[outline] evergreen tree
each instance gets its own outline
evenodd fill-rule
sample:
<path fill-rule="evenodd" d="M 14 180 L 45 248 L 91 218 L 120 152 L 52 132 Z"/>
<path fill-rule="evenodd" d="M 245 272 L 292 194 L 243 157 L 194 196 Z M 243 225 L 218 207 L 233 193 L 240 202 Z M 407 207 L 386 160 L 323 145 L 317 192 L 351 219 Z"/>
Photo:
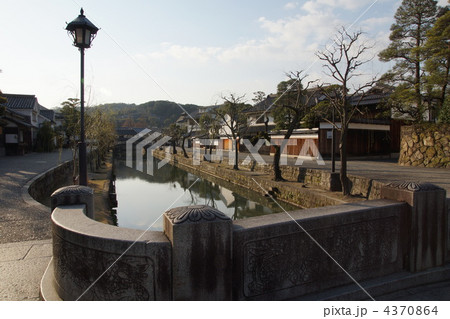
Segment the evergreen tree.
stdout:
<path fill-rule="evenodd" d="M 62 124 L 67 140 L 67 142 L 71 148 L 76 148 L 76 144 L 78 143 L 78 139 L 80 134 L 80 113 L 79 108 L 80 104 L 80 100 L 76 98 L 68 98 L 67 100 L 61 103 L 62 108 L 61 112 L 64 118 L 63 125 Z"/>
<path fill-rule="evenodd" d="M 50 152 L 54 150 L 55 145 L 54 141 L 55 133 L 49 121 L 45 121 L 39 129 L 37 133 L 37 151 L 40 152 Z"/>
<path fill-rule="evenodd" d="M 64 121 L 62 126 L 66 137 L 66 141 L 69 147 L 72 151 L 72 157 L 74 165 L 73 168 L 73 178 L 74 183 L 78 174 L 77 170 L 78 166 L 77 162 L 78 152 L 78 144 L 80 133 L 80 113 L 79 108 L 80 104 L 80 100 L 76 98 L 69 98 L 60 105 L 62 106 L 61 113 L 64 117 Z"/>
<path fill-rule="evenodd" d="M 447 95 L 444 102 L 439 114 L 438 122 L 441 123 L 443 123 L 450 124 L 450 99 L 449 95 Z"/>
<path fill-rule="evenodd" d="M 5 104 L 7 103 L 7 99 L 3 96 L 2 97 L 2 92 L 0 89 L 0 116 L 3 116 L 5 109 L 6 109 Z"/>
<path fill-rule="evenodd" d="M 450 36 L 450 12 L 448 7 L 441 9 L 439 17 L 433 27 L 427 32 L 427 41 L 425 45 L 425 50 L 427 55 L 427 59 L 425 63 L 425 69 L 427 73 L 427 87 L 433 100 L 437 101 L 435 113 L 441 122 L 446 116 L 443 114 L 448 112 L 444 105 L 448 91 L 448 89 L 450 62 L 450 48 L 449 44 Z"/>
<path fill-rule="evenodd" d="M 395 22 L 391 27 L 391 31 L 390 38 L 391 42 L 387 48 L 379 53 L 379 58 L 384 62 L 392 61 L 396 62 L 392 70 L 383 76 L 382 80 L 392 85 L 396 85 L 394 92 L 391 98 L 391 106 L 399 113 L 407 114 L 414 120 L 418 122 L 422 122 L 425 109 L 423 104 L 424 100 L 424 83 L 425 79 L 423 67 L 426 56 L 424 47 L 427 37 L 427 33 L 432 27 L 436 19 L 437 9 L 437 1 L 433 0 L 403 0 L 395 15 Z"/>

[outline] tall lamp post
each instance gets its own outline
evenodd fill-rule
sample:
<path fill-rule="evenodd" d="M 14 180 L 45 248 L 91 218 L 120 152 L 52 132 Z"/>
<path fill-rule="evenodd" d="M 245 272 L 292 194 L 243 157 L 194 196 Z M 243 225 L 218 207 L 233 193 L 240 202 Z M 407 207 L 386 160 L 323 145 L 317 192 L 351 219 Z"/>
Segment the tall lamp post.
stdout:
<path fill-rule="evenodd" d="M 81 56 L 81 63 L 80 82 L 81 86 L 80 93 L 80 141 L 78 145 L 79 149 L 79 184 L 82 185 L 87 186 L 87 160 L 85 136 L 84 113 L 84 50 L 89 48 L 99 29 L 85 17 L 83 9 L 81 8 L 79 16 L 67 25 L 66 29 L 73 38 L 73 45 L 79 48 Z"/>
<path fill-rule="evenodd" d="M 332 113 L 332 123 L 333 123 L 332 127 L 331 146 L 331 153 L 332 169 L 332 173 L 335 173 L 335 110 L 333 106 Z"/>

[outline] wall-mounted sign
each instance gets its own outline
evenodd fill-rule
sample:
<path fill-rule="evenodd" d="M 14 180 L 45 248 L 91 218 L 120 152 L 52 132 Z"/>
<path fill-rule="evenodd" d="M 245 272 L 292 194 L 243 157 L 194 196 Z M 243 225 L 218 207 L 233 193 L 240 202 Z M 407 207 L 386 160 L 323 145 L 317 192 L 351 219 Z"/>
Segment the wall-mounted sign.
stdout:
<path fill-rule="evenodd" d="M 10 144 L 17 144 L 18 142 L 18 134 L 6 134 L 5 137 L 5 143 Z"/>

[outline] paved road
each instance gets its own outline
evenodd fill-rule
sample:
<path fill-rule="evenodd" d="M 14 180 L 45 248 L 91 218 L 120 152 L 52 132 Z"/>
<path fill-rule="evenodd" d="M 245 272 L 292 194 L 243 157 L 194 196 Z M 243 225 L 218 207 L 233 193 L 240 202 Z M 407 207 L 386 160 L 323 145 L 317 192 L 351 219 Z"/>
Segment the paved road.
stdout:
<path fill-rule="evenodd" d="M 429 182 L 439 186 L 447 190 L 447 196 L 450 196 L 450 169 L 427 168 L 419 167 L 399 166 L 396 160 L 388 159 L 390 160 L 350 160 L 348 163 L 348 173 L 352 175 L 360 176 L 369 178 L 386 183 L 396 181 L 408 181 Z M 303 165 L 307 167 L 322 169 L 327 169 L 331 170 L 331 161 L 325 161 L 326 165 L 319 167 L 316 162 L 309 163 L 305 161 Z M 340 164 L 339 160 L 336 164 L 336 171 L 340 169 Z"/>
<path fill-rule="evenodd" d="M 22 188 L 29 180 L 51 168 L 56 166 L 65 161 L 71 159 L 71 150 L 64 150 L 61 154 L 59 152 L 47 153 L 33 153 L 22 156 L 16 156 L 0 157 L 0 243 L 47 239 L 51 237 L 50 229 L 49 210 L 37 209 L 35 206 L 31 211 L 29 205 L 23 200 L 21 194 Z"/>
<path fill-rule="evenodd" d="M 450 169 L 428 168 L 421 167 L 399 166 L 396 159 L 374 159 L 369 160 L 353 159 L 348 160 L 348 174 L 370 178 L 381 182 L 406 181 L 429 182 L 446 189 L 447 193 L 447 197 L 450 197 Z M 306 160 L 300 165 L 303 167 L 327 170 L 331 170 L 331 160 L 325 160 L 325 165 L 319 165 L 317 161 Z M 266 164 L 273 164 L 273 156 L 261 155 Z M 296 165 L 297 158 L 288 157 L 287 162 L 288 165 Z M 240 160 L 243 160 L 251 154 L 248 153 L 239 153 Z M 340 168 L 340 161 L 336 161 L 336 171 L 338 172 Z M 224 152 L 224 157 L 227 158 L 227 152 Z"/>
<path fill-rule="evenodd" d="M 46 239 L 48 240 L 16 242 L 14 243 L 0 244 L 0 301 L 20 301 L 39 300 L 39 290 L 40 282 L 52 256 L 52 239 Z"/>
<path fill-rule="evenodd" d="M 57 152 L 51 153 L 34 153 L 23 156 L 16 156 L 0 157 L 0 300 L 39 300 L 39 284 L 52 255 L 51 238 L 50 209 L 43 209 L 38 205 L 31 206 L 23 200 L 21 193 L 24 185 L 37 175 L 71 158 L 71 150 L 64 150 L 61 154 Z"/>
<path fill-rule="evenodd" d="M 34 153 L 23 156 L 16 156 L 0 157 L 0 300 L 39 300 L 39 283 L 52 255 L 51 238 L 50 209 L 42 209 L 40 205 L 31 206 L 22 199 L 22 187 L 34 177 L 63 162 L 71 159 L 71 150 L 64 150 L 61 154 L 57 152 L 51 153 Z"/>

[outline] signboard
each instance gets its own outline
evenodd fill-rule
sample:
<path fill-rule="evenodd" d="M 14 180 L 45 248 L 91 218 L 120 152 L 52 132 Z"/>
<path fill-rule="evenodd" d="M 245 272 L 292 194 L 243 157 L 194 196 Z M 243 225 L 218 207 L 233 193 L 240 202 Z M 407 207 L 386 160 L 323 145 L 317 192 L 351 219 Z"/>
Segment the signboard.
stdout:
<path fill-rule="evenodd" d="M 332 139 L 332 131 L 327 131 L 327 139 Z"/>
<path fill-rule="evenodd" d="M 6 134 L 5 137 L 5 143 L 10 144 L 17 144 L 18 142 L 18 134 Z"/>

